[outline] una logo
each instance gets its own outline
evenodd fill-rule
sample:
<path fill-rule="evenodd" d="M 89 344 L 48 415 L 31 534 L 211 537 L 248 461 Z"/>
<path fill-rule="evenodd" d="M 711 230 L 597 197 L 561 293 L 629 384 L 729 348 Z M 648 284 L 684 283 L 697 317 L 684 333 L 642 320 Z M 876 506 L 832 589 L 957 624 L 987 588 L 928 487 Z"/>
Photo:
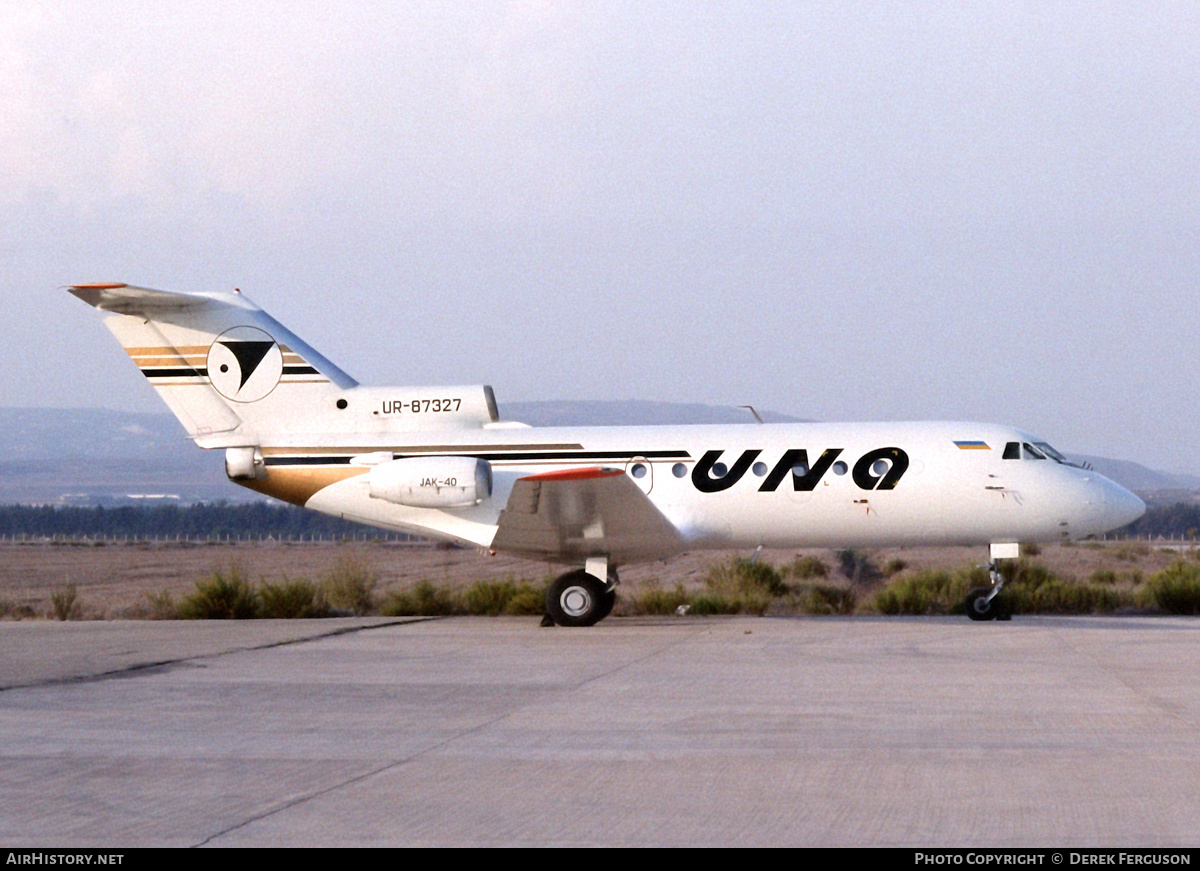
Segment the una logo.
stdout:
<path fill-rule="evenodd" d="M 243 326 L 230 329 L 218 336 L 209 349 L 207 360 L 207 373 L 214 388 L 225 398 L 239 402 L 253 402 L 261 399 L 270 393 L 279 381 L 283 371 L 282 353 L 278 344 L 269 334 L 257 328 Z"/>
<path fill-rule="evenodd" d="M 807 450 L 789 449 L 768 473 L 765 464 L 755 463 L 761 450 L 745 450 L 730 468 L 718 462 L 724 450 L 707 450 L 693 468 L 692 482 L 700 492 L 711 493 L 724 491 L 736 484 L 754 464 L 763 468 L 755 474 L 766 475 L 758 490 L 762 492 L 774 492 L 790 472 L 794 492 L 812 491 L 832 466 L 839 475 L 848 470 L 846 463 L 837 460 L 843 448 L 826 449 L 810 466 Z M 853 467 L 852 478 L 856 485 L 863 490 L 892 490 L 909 467 L 909 457 L 903 449 L 896 447 L 883 447 L 868 452 L 859 458 Z"/>

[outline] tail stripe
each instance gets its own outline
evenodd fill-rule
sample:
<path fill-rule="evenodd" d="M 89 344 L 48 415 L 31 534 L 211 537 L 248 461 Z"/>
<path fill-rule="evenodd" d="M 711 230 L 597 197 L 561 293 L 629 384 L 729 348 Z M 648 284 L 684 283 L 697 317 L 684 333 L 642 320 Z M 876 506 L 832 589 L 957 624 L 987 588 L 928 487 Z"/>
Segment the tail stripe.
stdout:
<path fill-rule="evenodd" d="M 207 378 L 207 355 L 209 348 L 202 346 L 193 346 L 174 348 L 168 347 L 132 347 L 125 350 L 146 377 L 151 379 L 174 378 Z M 283 377 L 289 382 L 317 383 L 328 382 L 317 369 L 310 365 L 298 354 L 281 345 L 283 353 Z M 318 376 L 300 379 L 295 376 Z"/>
<path fill-rule="evenodd" d="M 143 374 L 149 379 L 162 378 L 207 377 L 207 368 L 168 368 L 158 367 L 156 368 L 142 368 Z"/>

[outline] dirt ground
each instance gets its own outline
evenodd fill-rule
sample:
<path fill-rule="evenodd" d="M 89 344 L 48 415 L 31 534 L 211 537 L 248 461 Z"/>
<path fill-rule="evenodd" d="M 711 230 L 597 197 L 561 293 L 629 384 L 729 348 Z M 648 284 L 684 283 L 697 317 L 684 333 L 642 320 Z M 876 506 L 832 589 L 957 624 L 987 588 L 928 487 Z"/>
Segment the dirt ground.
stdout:
<path fill-rule="evenodd" d="M 148 596 L 167 591 L 177 600 L 194 590 L 196 582 L 237 565 L 251 581 L 319 580 L 344 563 L 363 565 L 377 581 L 376 594 L 385 595 L 424 580 L 452 588 L 464 588 L 480 580 L 516 579 L 539 582 L 566 569 L 472 550 L 423 545 L 365 542 L 280 543 L 276 542 L 189 544 L 164 542 L 93 545 L 77 543 L 0 544 L 0 613 L 31 609 L 38 616 L 52 616 L 51 595 L 74 584 L 84 619 L 107 619 L 136 616 L 145 611 Z M 1136 571 L 1146 578 L 1187 554 L 1180 543 L 1121 542 L 1042 546 L 1033 558 L 1044 563 L 1059 576 L 1083 581 L 1098 569 L 1110 569 L 1122 577 Z M 707 551 L 683 555 L 669 560 L 626 567 L 621 570 L 622 591 L 631 592 L 649 583 L 698 589 L 710 564 L 748 556 L 750 552 Z M 986 562 L 985 548 L 894 548 L 869 551 L 871 562 L 881 570 L 955 569 Z M 801 555 L 815 555 L 829 567 L 831 581 L 838 578 L 836 553 L 826 550 L 766 550 L 758 557 L 782 568 Z"/>

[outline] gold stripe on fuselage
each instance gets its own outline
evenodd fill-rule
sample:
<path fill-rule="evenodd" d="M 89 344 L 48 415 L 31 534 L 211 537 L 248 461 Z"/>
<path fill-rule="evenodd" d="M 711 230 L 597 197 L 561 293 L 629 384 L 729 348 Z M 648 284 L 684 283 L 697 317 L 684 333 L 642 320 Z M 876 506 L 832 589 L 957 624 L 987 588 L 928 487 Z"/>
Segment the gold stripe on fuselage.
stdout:
<path fill-rule="evenodd" d="M 367 473 L 369 468 L 361 466 L 350 467 L 343 466 L 336 468 L 266 468 L 265 477 L 252 480 L 238 480 L 234 482 L 250 489 L 303 507 L 311 497 L 324 488 L 344 480 Z"/>

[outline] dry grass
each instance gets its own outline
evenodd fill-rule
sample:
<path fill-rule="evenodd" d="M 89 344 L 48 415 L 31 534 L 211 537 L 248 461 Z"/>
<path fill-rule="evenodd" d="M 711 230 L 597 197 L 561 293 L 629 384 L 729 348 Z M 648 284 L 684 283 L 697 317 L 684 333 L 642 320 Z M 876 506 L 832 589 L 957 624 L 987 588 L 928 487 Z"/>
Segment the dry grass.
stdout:
<path fill-rule="evenodd" d="M 68 582 L 75 585 L 76 602 L 86 602 L 86 617 L 170 617 L 198 582 L 237 563 L 244 579 L 255 579 L 259 595 L 270 586 L 283 612 L 308 594 L 295 584 L 312 584 L 316 601 L 327 579 L 339 577 L 339 601 L 346 611 L 387 610 L 397 602 L 408 608 L 444 607 L 446 597 L 453 599 L 452 612 L 495 613 L 501 601 L 506 614 L 515 596 L 521 613 L 538 611 L 538 592 L 562 568 L 511 558 L 485 556 L 473 550 L 367 542 L 286 544 L 257 542 L 214 546 L 178 544 L 113 545 L 100 548 L 45 545 L 0 545 L 0 618 L 55 617 L 52 594 L 62 594 Z M 852 554 L 883 570 L 864 587 L 862 567 L 853 597 L 846 592 L 852 585 L 839 570 L 847 559 L 829 550 L 764 550 L 750 571 L 764 573 L 765 593 L 743 585 L 734 567 L 750 553 L 696 552 L 662 562 L 624 567 L 616 615 L 674 613 L 681 604 L 692 604 L 691 613 L 727 613 L 731 609 L 754 613 L 844 613 L 869 608 L 879 590 L 906 584 L 930 584 L 926 572 L 945 572 L 952 578 L 986 560 L 986 548 L 890 548 Z M 1200 551 L 1135 543 L 1043 545 L 1036 559 L 1058 582 L 1115 590 L 1142 589 L 1159 573 L 1179 560 L 1200 566 Z M 1092 594 L 1104 609 L 1112 598 Z M 1140 606 L 1158 607 L 1143 596 Z M 419 583 L 423 594 L 411 599 Z M 464 597 L 475 587 L 471 604 Z"/>
<path fill-rule="evenodd" d="M 56 618 L 61 621 L 78 620 L 82 613 L 82 605 L 78 598 L 77 587 L 73 584 L 68 584 L 67 586 L 52 593 L 50 598 L 52 609 Z"/>

